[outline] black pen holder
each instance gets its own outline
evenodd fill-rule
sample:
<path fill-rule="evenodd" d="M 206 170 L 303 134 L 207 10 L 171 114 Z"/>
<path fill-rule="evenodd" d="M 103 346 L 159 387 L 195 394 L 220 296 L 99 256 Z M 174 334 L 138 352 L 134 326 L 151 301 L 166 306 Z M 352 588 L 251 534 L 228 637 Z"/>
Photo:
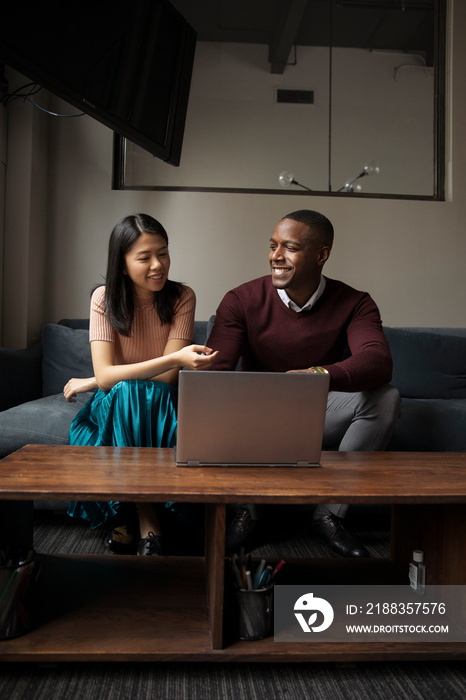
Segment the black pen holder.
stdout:
<path fill-rule="evenodd" d="M 33 627 L 33 620 L 35 612 L 35 585 L 39 570 L 39 563 L 37 555 L 32 551 L 26 561 L 9 565 L 0 566 L 0 640 L 10 639 L 25 634 Z"/>
<path fill-rule="evenodd" d="M 263 588 L 251 590 L 241 589 L 236 590 L 239 607 L 239 636 L 241 640 L 259 640 L 271 635 L 273 620 L 273 584 Z"/>

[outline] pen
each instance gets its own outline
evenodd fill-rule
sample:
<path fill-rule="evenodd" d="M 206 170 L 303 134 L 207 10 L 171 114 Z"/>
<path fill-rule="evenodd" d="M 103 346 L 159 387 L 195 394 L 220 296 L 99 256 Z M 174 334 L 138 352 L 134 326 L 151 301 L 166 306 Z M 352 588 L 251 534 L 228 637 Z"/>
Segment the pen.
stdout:
<path fill-rule="evenodd" d="M 266 560 L 262 559 L 255 573 L 253 584 L 254 584 L 254 588 L 257 588 L 259 584 L 260 580 L 266 564 Z"/>
<path fill-rule="evenodd" d="M 242 579 L 239 568 L 238 569 L 237 562 L 238 558 L 236 555 L 232 555 L 232 568 L 235 579 L 237 584 L 239 588 L 242 588 L 243 584 Z"/>
<path fill-rule="evenodd" d="M 265 586 L 269 582 L 271 573 L 273 568 L 269 565 L 267 565 L 264 570 L 260 578 L 258 585 L 258 587 Z"/>
<path fill-rule="evenodd" d="M 249 569 L 246 573 L 247 590 L 253 590 L 253 588 L 251 572 Z"/>

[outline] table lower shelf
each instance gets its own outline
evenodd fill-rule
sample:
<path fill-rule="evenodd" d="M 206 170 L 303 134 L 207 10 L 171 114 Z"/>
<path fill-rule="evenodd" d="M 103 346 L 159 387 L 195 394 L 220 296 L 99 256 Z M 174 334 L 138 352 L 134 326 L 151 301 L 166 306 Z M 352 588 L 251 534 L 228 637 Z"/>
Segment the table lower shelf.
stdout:
<path fill-rule="evenodd" d="M 275 643 L 273 637 L 254 642 L 227 641 L 224 649 L 212 649 L 205 581 L 205 560 L 201 557 L 143 558 L 132 557 L 41 555 L 42 567 L 38 585 L 39 617 L 35 628 L 21 637 L 0 641 L 0 661 L 55 662 L 122 661 L 213 661 L 276 661 L 336 661 L 459 658 L 466 658 L 466 644 L 356 643 Z M 345 563 L 337 559 L 335 571 L 345 569 Z M 380 562 L 381 572 L 388 562 Z M 367 563 L 375 570 L 378 563 Z"/>

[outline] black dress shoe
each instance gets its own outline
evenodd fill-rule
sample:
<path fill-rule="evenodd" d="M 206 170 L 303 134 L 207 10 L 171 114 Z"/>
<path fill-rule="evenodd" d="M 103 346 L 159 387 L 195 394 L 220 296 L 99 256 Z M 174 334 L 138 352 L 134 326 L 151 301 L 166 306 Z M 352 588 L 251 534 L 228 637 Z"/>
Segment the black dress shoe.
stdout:
<path fill-rule="evenodd" d="M 246 509 L 241 508 L 234 511 L 232 521 L 227 525 L 225 543 L 226 551 L 230 553 L 238 549 L 238 548 L 255 529 L 255 521 L 252 520 L 250 512 Z"/>
<path fill-rule="evenodd" d="M 370 557 L 369 553 L 362 543 L 358 542 L 343 526 L 337 517 L 330 514 L 313 520 L 314 530 L 324 544 L 341 557 L 355 557 L 359 558 Z"/>
<path fill-rule="evenodd" d="M 137 548 L 137 538 L 133 535 L 131 526 L 127 525 L 117 525 L 105 539 L 104 542 L 105 546 L 111 551 L 117 554 L 129 555 L 136 554 Z"/>
<path fill-rule="evenodd" d="M 149 532 L 147 537 L 139 540 L 137 547 L 137 554 L 144 556 L 152 556 L 154 555 L 159 556 L 163 555 L 162 540 L 160 536 L 156 535 L 152 532 Z"/>

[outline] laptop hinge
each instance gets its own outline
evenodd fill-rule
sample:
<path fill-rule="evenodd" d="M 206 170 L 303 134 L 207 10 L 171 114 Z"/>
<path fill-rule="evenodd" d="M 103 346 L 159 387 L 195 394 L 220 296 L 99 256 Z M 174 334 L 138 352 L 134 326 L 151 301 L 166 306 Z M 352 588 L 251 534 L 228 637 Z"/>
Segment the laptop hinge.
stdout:
<path fill-rule="evenodd" d="M 297 466 L 300 467 L 306 467 L 310 466 L 310 465 L 309 461 L 305 460 L 299 461 L 298 459 L 297 464 Z"/>
<path fill-rule="evenodd" d="M 188 460 L 187 462 L 187 466 L 190 467 L 196 467 L 200 466 L 200 464 L 199 460 Z"/>

